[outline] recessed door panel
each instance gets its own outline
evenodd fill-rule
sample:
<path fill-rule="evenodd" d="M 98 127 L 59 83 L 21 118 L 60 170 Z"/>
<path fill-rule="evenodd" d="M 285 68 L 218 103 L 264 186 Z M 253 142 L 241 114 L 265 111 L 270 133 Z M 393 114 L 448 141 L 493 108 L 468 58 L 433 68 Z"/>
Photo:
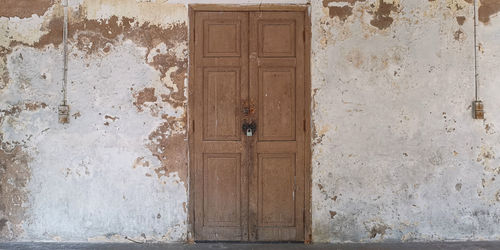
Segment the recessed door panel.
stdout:
<path fill-rule="evenodd" d="M 259 154 L 259 174 L 258 178 L 259 188 L 259 202 L 258 207 L 259 211 L 258 226 L 265 227 L 271 227 L 282 226 L 293 227 L 295 224 L 295 206 L 294 202 L 295 198 L 295 154 Z"/>
<path fill-rule="evenodd" d="M 204 140 L 239 140 L 240 136 L 240 121 L 239 117 L 240 107 L 240 72 L 239 68 L 206 68 L 204 72 L 204 128 Z"/>
<path fill-rule="evenodd" d="M 204 57 L 239 57 L 241 54 L 241 21 L 237 19 L 215 19 L 213 20 L 205 20 L 204 23 Z"/>
<path fill-rule="evenodd" d="M 296 48 L 295 50 L 296 37 L 295 32 L 296 34 L 295 20 L 277 19 L 275 20 L 272 19 L 268 20 L 262 20 L 258 21 L 258 33 L 259 45 L 258 49 L 260 57 L 295 57 Z"/>
<path fill-rule="evenodd" d="M 259 119 L 260 123 L 259 136 L 259 140 L 295 140 L 295 68 L 261 67 L 259 69 Z"/>
<path fill-rule="evenodd" d="M 204 159 L 204 226 L 233 227 L 240 227 L 241 223 L 240 212 L 240 177 L 240 154 L 205 154 Z"/>

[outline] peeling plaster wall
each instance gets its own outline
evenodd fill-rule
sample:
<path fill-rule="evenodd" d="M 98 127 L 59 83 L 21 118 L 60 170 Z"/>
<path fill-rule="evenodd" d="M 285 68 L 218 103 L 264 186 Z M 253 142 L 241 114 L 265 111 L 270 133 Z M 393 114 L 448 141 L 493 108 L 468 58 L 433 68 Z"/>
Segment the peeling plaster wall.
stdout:
<path fill-rule="evenodd" d="M 243 4 L 274 3 L 305 4 L 307 0 L 271 0 L 267 1 L 205 0 L 70 0 L 69 71 L 68 99 L 71 110 L 70 125 L 57 124 L 57 106 L 61 103 L 62 53 L 62 9 L 58 0 L 28 1 L 7 0 L 0 9 L 0 241 L 127 241 L 125 237 L 138 241 L 185 241 L 187 236 L 188 185 L 187 180 L 187 104 L 188 24 L 187 3 L 236 3 Z M 312 188 L 313 242 L 416 241 L 447 240 L 500 240 L 500 234 L 500 164 L 495 155 L 500 151 L 499 136 L 496 131 L 500 124 L 499 99 L 500 7 L 496 0 L 481 0 L 478 32 L 479 54 L 480 94 L 486 109 L 486 120 L 471 120 L 471 103 L 474 97 L 473 60 L 473 12 L 471 0 L 310 0 L 312 24 L 312 56 L 313 184 Z"/>
<path fill-rule="evenodd" d="M 484 121 L 471 119 L 471 103 L 474 99 L 473 16 L 472 0 L 422 0 L 408 1 L 386 0 L 359 1 L 326 0 L 312 2 L 312 73 L 314 137 L 313 142 L 313 242 L 423 241 L 450 240 L 500 240 L 500 179 L 500 161 L 496 159 L 496 152 L 500 151 L 500 138 L 496 130 L 500 121 L 499 102 L 499 80 L 500 30 L 500 18 L 491 1 L 481 1 L 477 41 L 482 45 L 479 55 L 480 97 L 485 103 L 487 117 Z"/>
<path fill-rule="evenodd" d="M 43 11 L 26 16 L 23 2 L 8 1 L 7 9 L 10 16 L 16 16 L 18 8 L 23 17 L 0 17 L 1 70 L 3 74 L 0 91 L 0 139 L 1 181 L 0 240 L 111 241 L 126 241 L 125 236 L 138 241 L 182 241 L 186 239 L 187 197 L 186 85 L 187 59 L 187 9 L 185 5 L 175 4 L 141 3 L 131 1 L 116 1 L 71 1 L 69 40 L 69 74 L 68 97 L 71 114 L 70 125 L 57 124 L 57 108 L 61 101 L 62 51 L 62 9 L 59 3 L 49 3 Z M 169 13 L 163 20 L 155 18 L 161 13 Z"/>

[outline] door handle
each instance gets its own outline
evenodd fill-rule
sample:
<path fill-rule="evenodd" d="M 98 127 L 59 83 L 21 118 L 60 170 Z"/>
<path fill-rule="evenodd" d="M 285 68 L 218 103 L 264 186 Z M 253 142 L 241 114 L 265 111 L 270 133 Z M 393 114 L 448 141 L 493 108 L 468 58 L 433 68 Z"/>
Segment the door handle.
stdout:
<path fill-rule="evenodd" d="M 250 136 L 249 137 L 254 135 L 257 129 L 257 126 L 255 122 L 253 121 L 249 123 L 248 122 L 244 122 L 242 126 L 242 129 L 246 136 Z"/>

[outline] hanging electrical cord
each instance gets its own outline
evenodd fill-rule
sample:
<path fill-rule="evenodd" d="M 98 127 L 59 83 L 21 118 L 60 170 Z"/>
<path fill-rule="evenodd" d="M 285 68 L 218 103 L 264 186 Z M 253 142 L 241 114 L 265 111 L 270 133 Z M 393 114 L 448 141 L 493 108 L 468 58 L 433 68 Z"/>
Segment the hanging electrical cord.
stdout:
<path fill-rule="evenodd" d="M 477 42 L 477 25 L 476 4 L 476 0 L 474 0 L 473 6 L 474 8 L 474 69 L 475 89 L 475 101 L 478 101 L 478 78 L 477 59 L 477 49 L 478 51 Z"/>
<path fill-rule="evenodd" d="M 63 98 L 62 103 L 59 107 L 59 122 L 64 124 L 69 122 L 69 107 L 67 104 L 67 84 L 68 76 L 67 78 L 68 68 L 68 47 L 67 43 L 68 31 L 68 0 L 63 0 L 62 2 L 64 14 L 63 33 L 63 75 L 62 92 Z"/>
<path fill-rule="evenodd" d="M 67 96 L 66 92 L 67 86 L 67 82 L 68 62 L 68 58 L 67 54 L 68 48 L 67 44 L 68 30 L 68 9 L 67 11 L 68 5 L 68 0 L 64 0 L 64 20 L 63 35 L 64 55 L 64 62 L 63 83 L 63 105 L 67 105 Z"/>
<path fill-rule="evenodd" d="M 474 16 L 474 74 L 475 92 L 475 96 L 473 104 L 473 115 L 474 119 L 484 119 L 484 109 L 482 101 L 479 100 L 479 84 L 477 54 L 478 49 L 477 38 L 477 0 L 473 0 Z"/>

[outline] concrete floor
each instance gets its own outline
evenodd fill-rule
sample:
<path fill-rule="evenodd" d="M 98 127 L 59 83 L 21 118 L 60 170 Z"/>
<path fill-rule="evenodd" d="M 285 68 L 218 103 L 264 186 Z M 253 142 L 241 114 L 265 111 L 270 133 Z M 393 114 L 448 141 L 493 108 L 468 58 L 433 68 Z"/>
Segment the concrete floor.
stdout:
<path fill-rule="evenodd" d="M 441 249 L 452 250 L 500 250 L 500 241 L 496 242 L 462 242 L 444 243 L 440 242 L 436 243 L 390 243 L 368 244 L 314 244 L 310 245 L 296 244 L 255 244 L 233 243 L 201 243 L 189 245 L 187 244 L 140 244 L 134 243 L 126 244 L 104 243 L 0 243 L 0 249 L 45 250 L 60 250 L 101 249 L 137 250 L 148 249 L 185 250 L 215 250 L 219 249 L 252 250 L 262 249 L 269 250 L 296 250 L 300 249 L 315 250 L 392 250 L 400 249 L 421 250 L 437 250 Z"/>

